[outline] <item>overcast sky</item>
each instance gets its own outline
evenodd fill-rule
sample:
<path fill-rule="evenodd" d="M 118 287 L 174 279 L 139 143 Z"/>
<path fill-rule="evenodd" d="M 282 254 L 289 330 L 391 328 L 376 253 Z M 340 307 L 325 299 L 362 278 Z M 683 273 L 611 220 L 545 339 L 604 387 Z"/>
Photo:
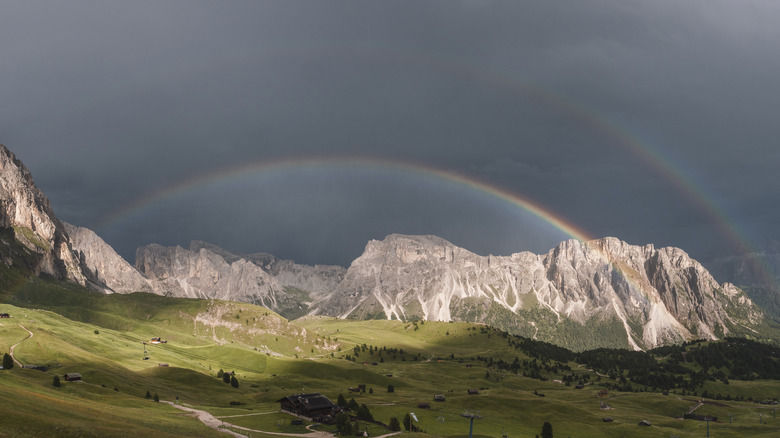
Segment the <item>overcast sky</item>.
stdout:
<path fill-rule="evenodd" d="M 191 239 L 205 240 L 236 252 L 266 252 L 303 263 L 348 264 L 361 253 L 367 241 L 393 233 L 434 234 L 480 254 L 506 255 L 524 250 L 544 252 L 569 236 L 546 221 L 491 193 L 500 189 L 533 203 L 590 237 L 614 236 L 633 244 L 680 247 L 699 259 L 780 238 L 780 25 L 780 2 L 774 1 L 299 1 L 4 1 L 0 5 L 0 141 L 25 163 L 63 221 L 93 229 L 132 263 L 136 247 L 152 243 L 187 246 Z M 254 171 L 230 172 L 248 165 Z"/>

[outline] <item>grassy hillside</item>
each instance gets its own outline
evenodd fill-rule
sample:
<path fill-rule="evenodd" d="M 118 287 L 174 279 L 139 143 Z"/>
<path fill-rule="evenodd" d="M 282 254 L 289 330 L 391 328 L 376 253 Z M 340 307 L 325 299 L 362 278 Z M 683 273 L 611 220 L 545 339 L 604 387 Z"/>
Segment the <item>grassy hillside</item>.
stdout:
<path fill-rule="evenodd" d="M 694 413 L 720 417 L 709 425 L 713 437 L 778 436 L 780 420 L 774 418 L 774 407 L 752 402 L 780 397 L 780 381 L 751 376 L 752 380 L 704 380 L 694 392 L 674 389 L 667 396 L 631 379 L 620 349 L 596 355 L 613 358 L 614 370 L 579 363 L 586 358 L 560 348 L 511 336 L 485 326 L 463 323 L 376 321 L 347 321 L 323 318 L 304 318 L 291 323 L 267 309 L 249 304 L 166 298 L 148 294 L 99 295 L 66 283 L 5 276 L 0 297 L 0 313 L 7 312 L 14 318 L 0 320 L 0 353 L 6 353 L 15 344 L 14 355 L 22 364 L 45 366 L 47 371 L 19 368 L 0 370 L 1 436 L 58 436 L 221 436 L 195 419 L 169 406 L 146 398 L 146 394 L 204 410 L 226 422 L 253 430 L 252 437 L 267 435 L 257 431 L 306 433 L 305 425 L 291 425 L 291 415 L 280 412 L 277 400 L 292 393 L 321 392 L 335 402 L 340 394 L 368 407 L 376 421 L 387 424 L 414 411 L 419 421 L 413 424 L 424 431 L 405 436 L 466 437 L 470 421 L 461 415 L 467 410 L 482 416 L 474 422 L 474 436 L 535 436 L 549 420 L 557 437 L 623 437 L 705 436 L 707 424 L 680 418 L 699 401 L 702 393 L 728 395 L 731 401 L 708 399 Z M 692 344 L 679 351 L 660 351 L 652 360 L 662 362 L 678 353 L 698 357 L 710 351 L 700 344 Z M 71 372 L 82 373 L 83 383 L 61 381 L 61 387 L 53 387 L 53 378 Z M 217 378 L 219 369 L 236 372 L 238 389 Z M 717 370 L 682 361 L 681 366 L 710 376 Z M 372 436 L 389 432 L 384 426 L 362 422 Z M 160 337 L 168 343 L 150 344 L 151 337 Z M 446 396 L 444 403 L 432 400 L 437 393 Z M 348 391 L 365 384 L 365 393 Z M 642 419 L 653 423 L 650 427 L 637 426 Z M 734 364 L 730 362 L 720 369 L 725 374 Z M 313 427 L 332 432 L 334 425 Z M 601 418 L 609 416 L 615 421 L 606 424 Z M 149 358 L 144 360 L 144 341 Z M 687 371 L 678 375 L 688 380 Z"/>

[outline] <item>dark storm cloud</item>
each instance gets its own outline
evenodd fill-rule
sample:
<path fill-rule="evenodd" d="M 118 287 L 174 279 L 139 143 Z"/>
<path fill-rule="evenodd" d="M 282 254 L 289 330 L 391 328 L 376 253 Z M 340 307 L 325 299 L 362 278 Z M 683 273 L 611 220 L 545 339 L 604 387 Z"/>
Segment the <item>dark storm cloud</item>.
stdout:
<path fill-rule="evenodd" d="M 401 172 L 371 176 L 324 168 L 315 176 L 290 171 L 272 180 L 251 178 L 231 191 L 183 192 L 119 220 L 103 223 L 112 214 L 179 182 L 247 163 L 293 157 L 364 156 L 418 163 L 457 173 L 533 199 L 594 236 L 614 236 L 639 244 L 675 245 L 703 257 L 711 251 L 734 250 L 713 210 L 754 239 L 779 238 L 775 168 L 780 163 L 777 116 L 780 112 L 780 57 L 778 51 L 780 9 L 775 2 L 340 2 L 51 1 L 7 1 L 0 8 L 0 140 L 25 162 L 63 220 L 95 229 L 131 261 L 135 247 L 152 242 L 186 245 L 190 239 L 208 240 L 239 252 L 265 251 L 306 263 L 350 263 L 367 241 L 393 232 L 436 234 L 477 252 L 505 254 L 522 250 L 545 251 L 562 235 L 489 196 L 451 184 L 411 178 Z"/>

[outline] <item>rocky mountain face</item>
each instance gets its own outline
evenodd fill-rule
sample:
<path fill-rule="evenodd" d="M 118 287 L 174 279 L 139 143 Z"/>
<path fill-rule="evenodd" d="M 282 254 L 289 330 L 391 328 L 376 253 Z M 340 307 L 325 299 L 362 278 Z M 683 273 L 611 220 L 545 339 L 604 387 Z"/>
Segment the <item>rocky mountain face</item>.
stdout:
<path fill-rule="evenodd" d="M 152 292 L 152 287 L 148 280 L 141 275 L 133 266 L 126 261 L 109 245 L 105 241 L 92 231 L 86 228 L 75 226 L 67 223 L 63 223 L 72 243 L 73 248 L 78 253 L 80 262 L 89 280 L 92 288 L 107 293 Z"/>
<path fill-rule="evenodd" d="M 709 260 L 705 264 L 709 271 L 717 278 L 737 285 L 776 322 L 780 322 L 780 241 L 770 241 L 764 243 L 760 248 L 753 252 L 745 254 L 723 256 Z"/>
<path fill-rule="evenodd" d="M 342 273 L 343 267 L 316 267 L 297 265 L 291 262 L 279 260 L 271 256 L 258 254 L 248 256 L 238 255 L 204 242 L 193 241 L 188 249 L 177 247 L 164 247 L 154 244 L 138 248 L 136 255 L 136 269 L 145 277 L 153 292 L 164 295 L 193 298 L 210 298 L 254 303 L 269 308 L 289 318 L 295 318 L 307 314 L 310 305 L 325 298 Z"/>
<path fill-rule="evenodd" d="M 382 318 L 407 320 L 468 321 L 486 323 L 514 333 L 576 348 L 611 346 L 644 349 L 694 338 L 716 339 L 760 323 L 763 315 L 740 290 L 731 284 L 720 284 L 699 264 L 680 249 L 630 245 L 615 238 L 606 238 L 584 244 L 574 240 L 564 242 L 546 254 L 518 253 L 507 257 L 479 256 L 437 237 L 392 235 L 383 240 L 369 242 L 363 254 L 354 261 L 331 298 L 312 309 L 312 313 L 361 319 Z"/>
<path fill-rule="evenodd" d="M 24 269 L 31 270 L 35 275 L 46 274 L 59 279 L 69 279 L 85 286 L 87 282 L 78 258 L 72 248 L 71 243 L 62 223 L 55 217 L 49 200 L 35 185 L 28 169 L 4 146 L 0 144 L 0 228 L 8 231 L 0 244 L 3 248 L 3 262 L 8 266 L 25 261 Z M 26 249 L 27 255 L 17 254 L 12 241 L 7 240 L 11 236 Z"/>

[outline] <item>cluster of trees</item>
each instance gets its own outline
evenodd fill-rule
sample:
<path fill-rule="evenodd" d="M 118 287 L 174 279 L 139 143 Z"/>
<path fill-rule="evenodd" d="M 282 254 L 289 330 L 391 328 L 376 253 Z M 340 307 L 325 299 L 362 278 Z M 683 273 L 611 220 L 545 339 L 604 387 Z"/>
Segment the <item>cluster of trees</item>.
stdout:
<path fill-rule="evenodd" d="M 239 388 L 239 382 L 235 376 L 235 372 L 226 372 L 222 369 L 220 369 L 217 374 L 217 377 L 222 379 L 224 383 L 229 384 L 235 388 Z"/>
<path fill-rule="evenodd" d="M 367 353 L 368 358 L 366 360 L 378 358 L 379 361 L 384 362 L 384 356 L 388 356 L 394 360 L 398 359 L 399 354 L 403 362 L 407 359 L 402 348 L 388 348 L 385 346 L 380 347 L 378 346 L 364 344 L 355 346 L 352 350 L 354 357 L 347 354 L 347 359 L 354 361 L 361 356 L 362 353 Z"/>
<path fill-rule="evenodd" d="M 714 370 L 708 374 L 715 378 L 719 378 L 716 374 L 718 369 L 724 370 L 722 378 L 741 380 L 768 379 L 776 380 L 780 379 L 780 348 L 770 345 L 746 339 L 736 338 L 728 338 L 721 342 L 713 342 L 696 345 L 675 357 L 678 361 L 697 364 L 705 370 Z"/>
<path fill-rule="evenodd" d="M 516 356 L 512 362 L 505 361 L 504 359 L 495 359 L 491 357 L 487 357 L 477 356 L 477 360 L 485 362 L 488 368 L 494 368 L 503 371 L 508 371 L 517 374 L 522 374 L 522 376 L 543 381 L 549 380 L 542 372 L 556 374 L 571 371 L 571 367 L 567 364 L 544 358 L 540 360 L 535 358 L 531 360 L 521 360 Z"/>
<path fill-rule="evenodd" d="M 336 404 L 345 411 L 336 415 L 335 422 L 338 433 L 342 435 L 353 435 L 359 433 L 359 422 L 357 422 L 353 425 L 351 421 L 351 415 L 346 412 L 352 412 L 357 419 L 368 422 L 373 422 L 375 421 L 372 413 L 366 404 L 358 404 L 353 397 L 348 402 L 342 394 L 339 394 Z"/>
<path fill-rule="evenodd" d="M 614 348 L 599 348 L 576 353 L 564 348 L 548 343 L 500 332 L 507 340 L 508 344 L 523 352 L 533 359 L 520 361 L 517 357 L 512 361 L 477 356 L 478 360 L 485 362 L 489 368 L 504 370 L 539 380 L 546 380 L 549 374 L 568 373 L 572 368 L 566 363 L 575 362 L 585 364 L 599 375 L 608 376 L 611 381 L 600 384 L 608 389 L 624 391 L 680 389 L 694 393 L 707 381 L 720 381 L 728 385 L 729 380 L 780 379 L 780 348 L 748 339 L 728 338 L 723 341 L 712 342 L 701 340 L 690 341 L 679 345 L 661 347 L 645 352 Z M 491 328 L 481 328 L 482 333 L 490 333 Z M 572 381 L 568 374 L 564 374 L 564 380 Z"/>
<path fill-rule="evenodd" d="M 507 341 L 517 349 L 524 352 L 528 356 L 541 360 L 548 360 L 563 363 L 569 362 L 574 360 L 576 355 L 571 351 L 565 348 L 549 343 L 521 337 L 515 336 Z"/>
<path fill-rule="evenodd" d="M 632 390 L 626 378 L 636 385 L 655 390 L 683 389 L 689 391 L 695 391 L 707 381 L 720 381 L 728 385 L 730 379 L 744 380 L 763 379 L 780 379 L 780 348 L 746 339 L 736 338 L 728 338 L 724 341 L 708 342 L 701 340 L 687 342 L 680 345 L 660 347 L 646 352 L 641 352 L 618 349 L 601 349 L 586 351 L 576 355 L 576 360 L 619 382 L 621 386 L 614 388 L 620 390 Z"/>

